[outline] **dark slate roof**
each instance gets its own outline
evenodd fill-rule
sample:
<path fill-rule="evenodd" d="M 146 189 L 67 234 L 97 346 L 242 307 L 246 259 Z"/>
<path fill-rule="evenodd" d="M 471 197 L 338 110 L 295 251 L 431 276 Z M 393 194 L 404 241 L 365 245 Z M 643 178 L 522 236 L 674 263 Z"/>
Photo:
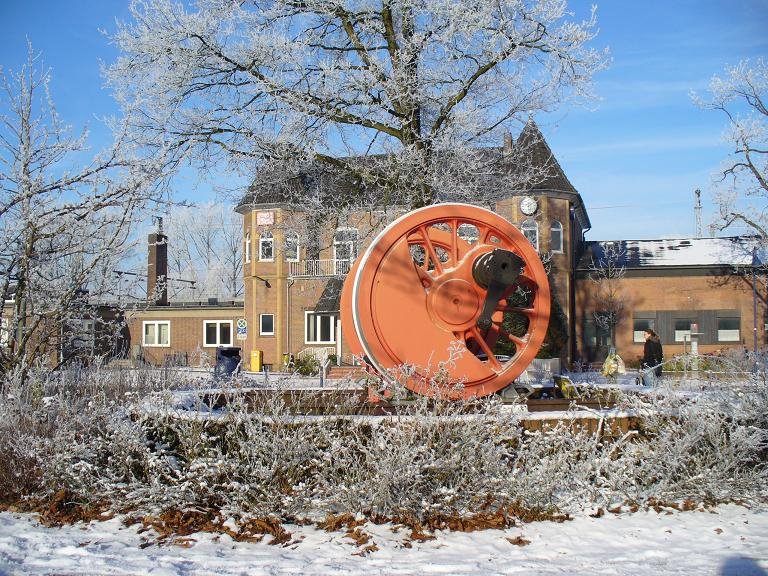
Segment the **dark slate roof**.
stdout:
<path fill-rule="evenodd" d="M 314 312 L 338 312 L 340 309 L 340 302 L 342 287 L 343 289 L 344 278 L 338 277 L 334 277 L 329 279 L 317 303 L 314 308 Z"/>
<path fill-rule="evenodd" d="M 547 176 L 543 181 L 532 183 L 530 190 L 553 190 L 573 193 L 577 195 L 577 191 L 565 174 L 535 122 L 529 121 L 518 138 L 519 142 L 524 145 L 531 145 L 533 157 L 534 165 L 541 166 L 550 166 Z"/>
<path fill-rule="evenodd" d="M 675 267 L 715 267 L 764 265 L 768 263 L 768 254 L 757 236 L 739 236 L 734 237 L 645 240 L 588 241 L 586 249 L 577 267 L 582 270 L 588 270 L 592 261 L 599 262 L 606 258 L 606 249 L 608 245 L 617 246 L 618 258 L 616 264 L 629 269 Z"/>
<path fill-rule="evenodd" d="M 366 205 L 388 205 L 407 204 L 405 197 L 397 197 L 390 189 L 369 182 L 375 179 L 375 164 L 387 157 L 380 155 L 343 159 L 353 168 L 372 176 L 366 184 L 346 170 L 319 161 L 297 174 L 287 174 L 281 167 L 268 167 L 259 171 L 245 195 L 239 203 L 236 210 L 242 213 L 255 205 L 288 204 L 293 206 L 306 204 L 306 198 L 316 198 L 319 205 L 325 205 L 324 195 L 332 196 L 334 206 L 338 204 L 339 199 L 348 199 L 350 203 Z M 535 123 L 531 120 L 519 134 L 518 141 L 519 146 L 530 146 L 535 164 L 540 167 L 549 167 L 547 176 L 544 180 L 527 184 L 521 190 L 499 191 L 499 199 L 513 194 L 527 193 L 531 191 L 557 191 L 578 196 L 578 192 L 567 178 Z M 506 145 L 502 147 L 477 149 L 477 158 L 486 165 L 486 173 L 475 177 L 485 188 L 494 189 L 499 176 L 514 169 L 512 150 Z M 439 161 L 443 163 L 445 172 L 451 172 L 453 164 L 462 161 L 446 153 Z M 439 198 L 441 202 L 451 198 Z"/>

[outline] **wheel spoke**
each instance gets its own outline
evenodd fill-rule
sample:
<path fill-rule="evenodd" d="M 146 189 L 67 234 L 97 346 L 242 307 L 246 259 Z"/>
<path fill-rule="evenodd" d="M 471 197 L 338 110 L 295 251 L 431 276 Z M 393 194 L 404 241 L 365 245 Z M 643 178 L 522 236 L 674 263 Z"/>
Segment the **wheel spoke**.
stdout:
<path fill-rule="evenodd" d="M 450 222 L 449 226 L 451 229 L 451 238 L 450 255 L 451 261 L 450 266 L 454 267 L 458 264 L 459 260 L 459 246 L 458 242 L 459 238 L 458 234 L 459 224 L 458 220 L 452 219 Z"/>
<path fill-rule="evenodd" d="M 434 278 L 429 273 L 422 265 L 417 264 L 415 267 L 416 272 L 422 285 L 425 289 L 431 287 L 434 282 Z"/>
<path fill-rule="evenodd" d="M 516 313 L 522 314 L 528 317 L 532 317 L 536 314 L 536 310 L 534 308 L 514 306 L 510 306 L 508 302 L 504 301 L 499 303 L 495 309 L 497 311 L 505 312 Z"/>
<path fill-rule="evenodd" d="M 480 330 L 475 326 L 473 326 L 464 333 L 464 337 L 465 341 L 471 338 L 473 341 L 477 342 L 483 352 L 486 356 L 489 364 L 496 372 L 502 368 L 501 364 L 495 356 L 491 347 Z"/>
<path fill-rule="evenodd" d="M 508 340 L 514 343 L 518 348 L 517 352 L 520 352 L 519 347 L 524 346 L 527 342 L 528 334 L 521 338 L 508 332 L 502 328 L 500 330 L 502 336 Z"/>
<path fill-rule="evenodd" d="M 423 225 L 418 227 L 423 239 L 427 257 L 425 259 L 425 265 L 428 265 L 429 258 L 433 260 L 435 272 L 438 274 L 442 274 L 443 270 L 442 264 L 437 253 L 434 245 L 429 236 L 427 227 Z"/>
<path fill-rule="evenodd" d="M 490 227 L 481 223 L 477 222 L 472 222 L 476 227 L 478 231 L 478 241 L 483 244 L 489 244 L 489 239 L 493 231 Z"/>

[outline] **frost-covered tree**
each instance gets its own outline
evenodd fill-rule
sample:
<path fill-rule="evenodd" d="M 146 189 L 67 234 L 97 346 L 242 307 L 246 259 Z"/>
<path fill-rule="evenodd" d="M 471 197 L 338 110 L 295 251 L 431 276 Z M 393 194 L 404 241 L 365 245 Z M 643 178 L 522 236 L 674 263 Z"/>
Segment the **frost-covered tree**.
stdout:
<path fill-rule="evenodd" d="M 169 277 L 195 281 L 193 290 L 188 283 L 176 284 L 171 280 L 169 285 L 171 299 L 193 299 L 213 297 L 230 299 L 243 297 L 242 267 L 243 263 L 242 217 L 226 204 L 207 203 L 197 206 L 174 210 L 168 217 L 168 247 Z"/>
<path fill-rule="evenodd" d="M 123 54 L 105 73 L 133 125 L 136 141 L 150 149 L 171 149 L 171 163 L 189 162 L 205 170 L 224 165 L 251 180 L 257 172 L 271 176 L 259 183 L 268 189 L 275 181 L 317 170 L 339 174 L 354 185 L 340 193 L 308 195 L 303 185 L 282 192 L 281 201 L 293 201 L 305 208 L 325 208 L 342 201 L 400 203 L 413 208 L 446 199 L 480 202 L 544 177 L 530 160 L 530 146 L 510 147 L 501 171 L 499 155 L 488 155 L 487 146 L 500 144 L 505 133 L 515 131 L 537 113 L 588 96 L 592 75 L 606 64 L 606 54 L 590 47 L 596 24 L 594 10 L 585 21 L 575 21 L 563 0 L 200 0 L 191 4 L 163 0 L 135 0 L 131 6 L 132 20 L 119 24 L 113 39 Z"/>
<path fill-rule="evenodd" d="M 759 57 L 755 62 L 744 60 L 734 66 L 727 68 L 724 76 L 713 76 L 709 86 L 709 95 L 706 99 L 694 94 L 694 100 L 701 108 L 719 111 L 726 116 L 728 124 L 724 139 L 732 147 L 732 153 L 725 162 L 716 179 L 716 201 L 719 209 L 718 218 L 714 225 L 719 231 L 734 226 L 744 226 L 751 232 L 760 236 L 764 245 L 768 245 L 768 62 Z"/>
<path fill-rule="evenodd" d="M 600 242 L 593 247 L 593 254 L 590 262 L 588 275 L 591 288 L 591 298 L 597 308 L 593 312 L 593 316 L 596 326 L 609 333 L 613 344 L 616 342 L 616 327 L 625 316 L 628 306 L 627 297 L 622 288 L 622 280 L 626 274 L 626 268 L 624 263 L 626 252 L 620 242 Z"/>
<path fill-rule="evenodd" d="M 86 130 L 74 137 L 58 116 L 49 91 L 51 76 L 30 46 L 28 59 L 18 72 L 0 73 L 0 248 L 0 287 L 5 303 L 0 312 L 2 323 L 2 344 L 0 348 L 0 374 L 20 370 L 23 374 L 38 361 L 61 363 L 80 352 L 94 337 L 94 302 L 110 298 L 115 281 L 112 271 L 130 240 L 131 221 L 157 191 L 151 184 L 158 176 L 163 161 L 138 163 L 129 156 L 130 147 L 118 136 L 112 148 L 88 158 Z"/>

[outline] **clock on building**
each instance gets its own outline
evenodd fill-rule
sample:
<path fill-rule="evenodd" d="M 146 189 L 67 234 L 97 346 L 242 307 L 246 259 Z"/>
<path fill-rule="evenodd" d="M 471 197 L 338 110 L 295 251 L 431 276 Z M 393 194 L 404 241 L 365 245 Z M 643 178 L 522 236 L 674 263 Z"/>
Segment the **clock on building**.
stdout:
<path fill-rule="evenodd" d="M 520 205 L 520 209 L 523 214 L 528 215 L 532 215 L 537 211 L 538 207 L 538 203 L 536 199 L 530 196 L 526 196 L 521 200 Z"/>

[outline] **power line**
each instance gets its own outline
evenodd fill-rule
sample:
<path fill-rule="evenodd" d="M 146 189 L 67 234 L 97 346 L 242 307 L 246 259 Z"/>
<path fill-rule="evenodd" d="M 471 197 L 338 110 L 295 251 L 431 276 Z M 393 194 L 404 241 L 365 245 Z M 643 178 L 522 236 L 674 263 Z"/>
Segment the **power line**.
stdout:
<path fill-rule="evenodd" d="M 624 204 L 620 205 L 593 206 L 589 207 L 589 211 L 603 209 L 628 208 L 643 208 L 650 207 L 646 204 Z M 654 203 L 654 206 L 666 205 L 670 205 L 687 204 L 687 201 L 674 201 L 670 202 L 658 202 Z"/>

